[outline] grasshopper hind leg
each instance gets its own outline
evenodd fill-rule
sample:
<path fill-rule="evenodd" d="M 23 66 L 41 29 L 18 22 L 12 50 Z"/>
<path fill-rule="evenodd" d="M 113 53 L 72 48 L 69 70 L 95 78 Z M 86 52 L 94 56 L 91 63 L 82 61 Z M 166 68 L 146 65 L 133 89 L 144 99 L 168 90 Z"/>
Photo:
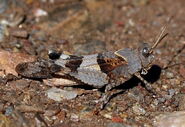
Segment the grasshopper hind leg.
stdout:
<path fill-rule="evenodd" d="M 99 104 L 100 102 L 100 108 L 101 110 L 104 109 L 104 108 L 109 101 L 115 96 L 118 94 L 122 93 L 126 91 L 126 89 L 112 89 L 118 86 L 124 82 L 116 82 L 116 84 L 114 80 L 112 83 L 106 85 L 105 90 L 105 94 L 104 92 L 102 96 L 98 101 Z"/>
<path fill-rule="evenodd" d="M 115 96 L 118 94 L 122 93 L 126 91 L 125 89 L 116 89 L 108 91 L 107 92 L 103 94 L 101 98 L 98 100 L 97 101 L 99 105 L 100 103 L 100 110 L 104 109 L 104 108 L 109 101 Z"/>

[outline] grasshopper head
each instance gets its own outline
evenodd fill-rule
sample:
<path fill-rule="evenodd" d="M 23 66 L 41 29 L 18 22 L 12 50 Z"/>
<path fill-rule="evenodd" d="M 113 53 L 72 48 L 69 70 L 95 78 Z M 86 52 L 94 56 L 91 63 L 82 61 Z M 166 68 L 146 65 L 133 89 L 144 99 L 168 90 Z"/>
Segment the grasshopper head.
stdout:
<path fill-rule="evenodd" d="M 141 62 L 142 68 L 142 74 L 148 73 L 147 72 L 147 71 L 151 66 L 152 62 L 154 61 L 154 57 L 153 52 L 149 52 L 151 51 L 151 47 L 146 43 L 143 43 L 139 48 L 138 50 L 139 56 Z"/>
<path fill-rule="evenodd" d="M 162 39 L 166 37 L 168 33 L 164 34 L 164 32 L 166 28 L 166 26 L 165 26 L 160 33 L 157 38 L 157 39 L 154 44 L 150 47 L 147 43 L 143 43 L 138 50 L 140 60 L 141 60 L 142 69 L 141 73 L 143 74 L 147 74 L 147 70 L 151 67 L 151 63 L 153 62 L 154 58 L 153 52 L 154 50 L 161 41 Z"/>

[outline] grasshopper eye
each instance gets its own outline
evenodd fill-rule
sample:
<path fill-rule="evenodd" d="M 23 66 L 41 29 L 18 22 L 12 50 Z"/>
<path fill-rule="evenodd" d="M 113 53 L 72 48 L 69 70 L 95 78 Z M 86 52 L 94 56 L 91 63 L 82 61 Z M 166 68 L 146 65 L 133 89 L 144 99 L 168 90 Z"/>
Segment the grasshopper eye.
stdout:
<path fill-rule="evenodd" d="M 53 50 L 49 50 L 48 54 L 49 58 L 53 60 L 58 59 L 59 59 L 59 58 L 61 54 L 62 53 L 59 53 Z"/>
<path fill-rule="evenodd" d="M 149 55 L 149 50 L 146 46 L 144 49 L 143 47 L 142 54 L 143 56 L 148 57 Z"/>

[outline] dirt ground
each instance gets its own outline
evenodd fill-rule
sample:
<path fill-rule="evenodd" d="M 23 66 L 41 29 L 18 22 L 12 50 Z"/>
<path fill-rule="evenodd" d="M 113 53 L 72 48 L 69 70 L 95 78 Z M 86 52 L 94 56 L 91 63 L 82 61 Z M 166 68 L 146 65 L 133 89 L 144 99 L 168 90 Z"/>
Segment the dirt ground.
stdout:
<path fill-rule="evenodd" d="M 162 119 L 156 119 L 160 114 L 171 113 L 177 111 L 185 111 L 185 27 L 185 0 L 179 0 L 176 1 L 172 0 L 37 0 L 0 0 L 0 67 L 1 71 L 0 76 L 0 126 L 3 127 L 94 127 L 140 127 L 161 126 L 168 127 Z M 120 86 L 116 89 L 126 89 L 126 91 L 112 98 L 103 110 L 97 113 L 93 110 L 97 107 L 92 102 L 100 98 L 102 92 L 86 86 L 81 85 L 74 87 L 65 87 L 63 83 L 56 83 L 48 81 L 23 78 L 16 80 L 18 75 L 15 71 L 15 66 L 19 63 L 27 61 L 34 61 L 37 57 L 48 59 L 48 50 L 65 51 L 79 55 L 98 53 L 106 51 L 115 51 L 122 48 L 138 48 L 142 42 L 146 42 L 152 45 L 156 37 L 160 32 L 162 27 L 167 23 L 169 17 L 173 17 L 167 27 L 168 36 L 159 44 L 155 51 L 155 60 L 152 67 L 144 78 L 151 83 L 153 88 L 158 94 L 157 98 L 153 98 L 147 90 L 143 87 L 143 83 L 134 77 L 127 83 Z M 76 91 L 78 95 L 70 99 L 65 99 L 58 101 L 49 96 L 47 92 L 54 87 L 64 90 Z M 161 122 L 162 120 L 162 124 L 157 124 Z"/>

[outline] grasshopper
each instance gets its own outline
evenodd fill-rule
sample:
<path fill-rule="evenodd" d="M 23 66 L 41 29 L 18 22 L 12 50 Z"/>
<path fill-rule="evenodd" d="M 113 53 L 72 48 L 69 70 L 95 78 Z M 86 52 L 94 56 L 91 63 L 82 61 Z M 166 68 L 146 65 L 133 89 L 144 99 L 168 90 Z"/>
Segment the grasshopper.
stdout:
<path fill-rule="evenodd" d="M 141 73 L 143 75 L 147 74 L 147 70 L 150 69 L 151 65 L 154 60 L 154 56 L 153 54 L 154 50 L 161 41 L 162 39 L 166 37 L 165 31 L 166 27 L 164 26 L 161 31 L 156 40 L 152 46 L 144 42 L 138 49 L 125 48 L 114 52 L 112 51 L 101 53 L 89 55 L 85 55 L 79 56 L 75 55 L 71 55 L 64 53 L 59 53 L 52 51 L 49 52 L 49 58 L 51 59 L 45 60 L 40 60 L 33 62 L 22 63 L 16 66 L 16 70 L 18 74 L 24 77 L 41 79 L 46 78 L 51 78 L 55 75 L 64 75 L 72 79 L 76 79 L 76 81 L 79 81 L 84 84 L 89 85 L 95 88 L 99 89 L 105 87 L 105 91 L 103 95 L 99 101 L 102 102 L 101 107 L 102 109 L 110 99 L 112 95 L 111 90 L 117 86 L 118 86 L 135 76 L 145 83 L 146 90 L 153 91 L 151 86 L 146 80 L 141 77 Z"/>

